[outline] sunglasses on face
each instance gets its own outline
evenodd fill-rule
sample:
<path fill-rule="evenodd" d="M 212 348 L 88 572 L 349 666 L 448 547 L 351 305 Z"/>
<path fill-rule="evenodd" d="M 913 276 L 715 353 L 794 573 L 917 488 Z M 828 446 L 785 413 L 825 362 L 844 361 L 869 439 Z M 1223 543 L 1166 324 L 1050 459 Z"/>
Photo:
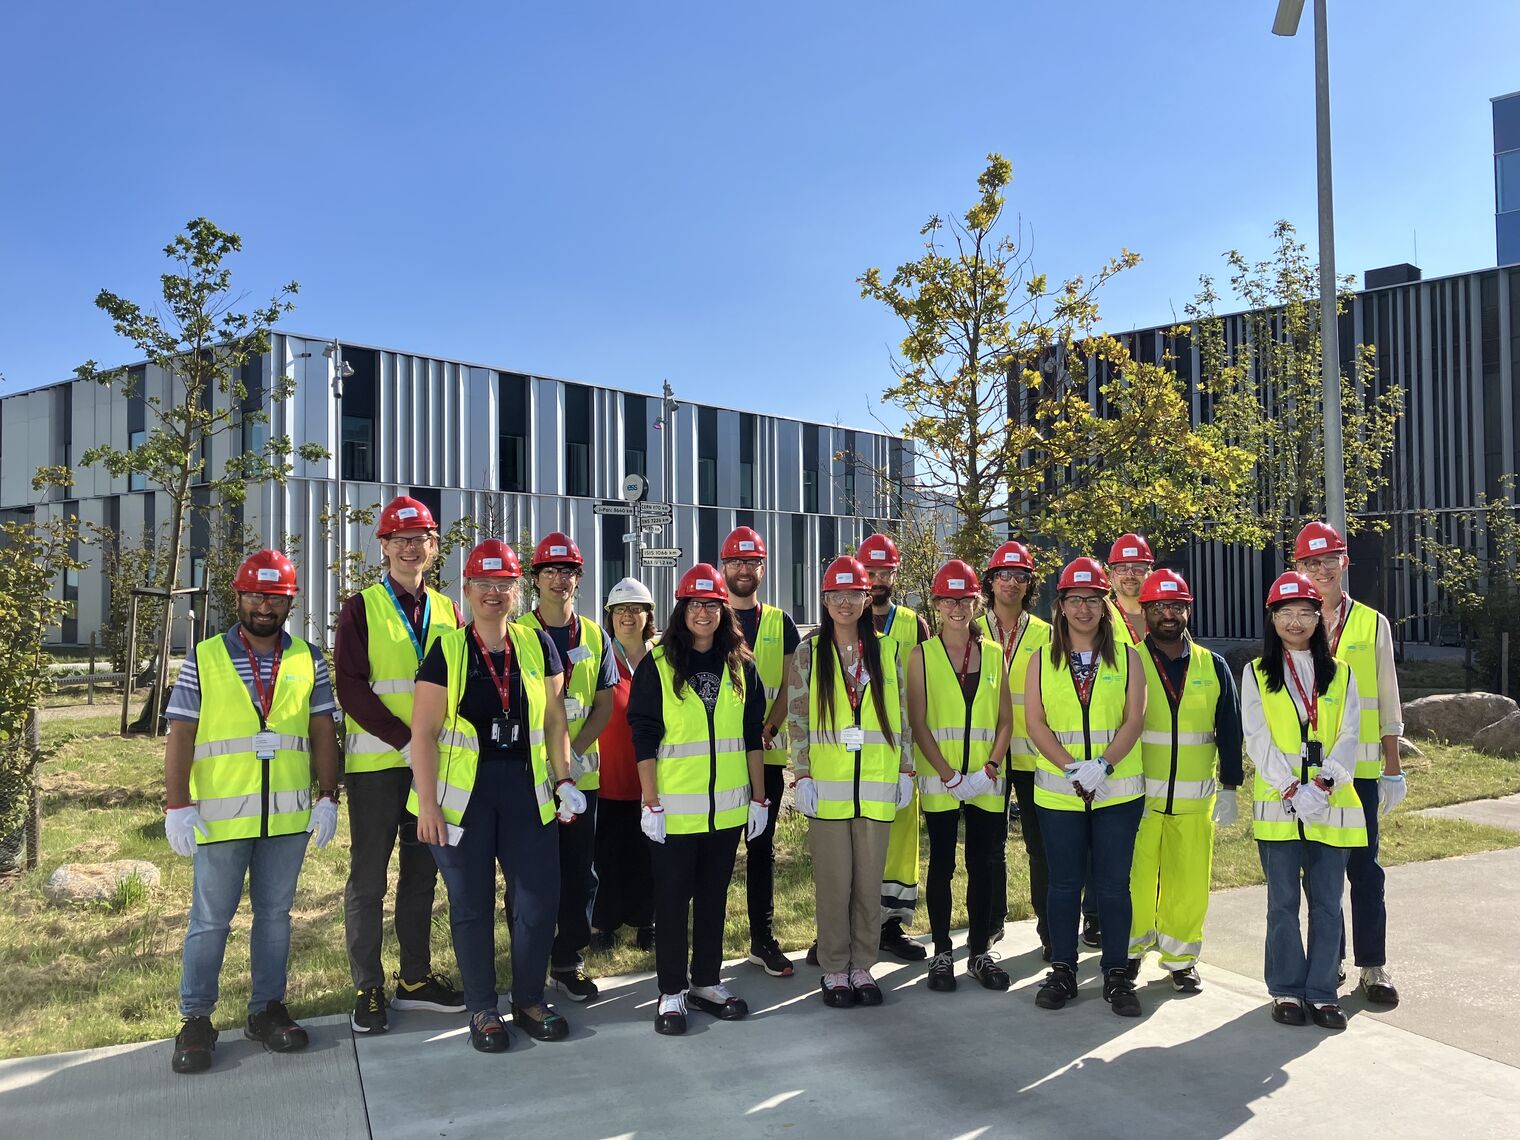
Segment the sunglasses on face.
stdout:
<path fill-rule="evenodd" d="M 1148 614 L 1161 615 L 1168 614 L 1181 616 L 1186 614 L 1189 604 L 1184 602 L 1153 602 L 1145 604 L 1142 608 Z"/>

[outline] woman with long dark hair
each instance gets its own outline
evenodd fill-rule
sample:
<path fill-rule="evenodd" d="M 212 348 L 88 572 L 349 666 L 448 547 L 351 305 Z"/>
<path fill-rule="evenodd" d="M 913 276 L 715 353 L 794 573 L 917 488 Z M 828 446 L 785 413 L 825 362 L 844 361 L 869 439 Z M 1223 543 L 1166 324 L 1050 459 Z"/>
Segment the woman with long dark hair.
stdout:
<path fill-rule="evenodd" d="M 1241 695 L 1245 750 L 1255 765 L 1253 828 L 1269 892 L 1264 972 L 1275 1022 L 1303 1026 L 1310 1016 L 1323 1029 L 1344 1029 L 1347 1020 L 1337 1001 L 1341 910 L 1349 851 L 1368 842 L 1363 810 L 1353 782 L 1359 734 L 1360 702 L 1352 669 L 1332 654 L 1321 616 L 1321 594 L 1305 573 L 1289 571 L 1274 581 L 1267 598 L 1267 621 L 1262 655 L 1242 672 Z M 1300 888 L 1309 903 L 1307 949 L 1300 930 Z"/>
<path fill-rule="evenodd" d="M 642 829 L 653 843 L 656 965 L 661 994 L 654 1028 L 660 1034 L 680 1034 L 686 1031 L 687 1001 L 725 1021 L 745 1017 L 749 1007 L 722 984 L 720 975 L 727 894 L 741 830 L 752 836 L 765 828 L 769 804 L 764 795 L 763 734 L 767 703 L 754 663 L 731 607 L 723 577 L 711 564 L 699 563 L 683 576 L 676 590 L 677 601 L 661 643 L 645 656 L 634 674 L 628 712 L 642 793 Z M 688 920 L 692 928 L 688 971 Z"/>
<path fill-rule="evenodd" d="M 911 757 L 905 753 L 900 673 L 895 642 L 876 633 L 864 616 L 870 592 L 864 565 L 844 555 L 831 563 L 823 575 L 823 614 L 817 631 L 800 645 L 793 661 L 791 731 L 797 809 L 809 819 L 809 843 L 814 872 L 819 961 L 823 999 L 831 1008 L 882 1004 L 882 993 L 871 972 L 880 955 L 880 887 L 891 825 L 898 808 L 912 806 Z"/>

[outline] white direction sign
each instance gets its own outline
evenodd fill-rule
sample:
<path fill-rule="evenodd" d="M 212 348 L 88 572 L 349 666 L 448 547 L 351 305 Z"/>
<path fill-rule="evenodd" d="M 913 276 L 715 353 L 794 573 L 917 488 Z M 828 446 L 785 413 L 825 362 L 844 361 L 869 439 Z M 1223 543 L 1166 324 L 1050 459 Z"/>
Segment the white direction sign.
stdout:
<path fill-rule="evenodd" d="M 610 515 L 628 517 L 634 515 L 634 504 L 626 502 L 602 501 L 593 505 L 593 513 L 599 515 Z"/>
<path fill-rule="evenodd" d="M 673 504 L 658 502 L 641 502 L 636 504 L 638 518 L 640 523 L 645 525 L 656 524 L 663 525 L 673 521 Z"/>
<path fill-rule="evenodd" d="M 682 548 L 651 548 L 641 550 L 641 558 L 679 559 L 683 553 Z"/>

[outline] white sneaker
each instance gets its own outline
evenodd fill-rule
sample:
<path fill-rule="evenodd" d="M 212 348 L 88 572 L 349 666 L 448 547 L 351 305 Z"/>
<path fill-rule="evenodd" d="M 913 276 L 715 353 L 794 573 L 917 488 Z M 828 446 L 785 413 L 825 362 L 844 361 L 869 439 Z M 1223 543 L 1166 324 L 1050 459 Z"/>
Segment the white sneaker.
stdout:
<path fill-rule="evenodd" d="M 700 998 L 719 1004 L 724 1004 L 731 1000 L 734 996 L 724 984 L 720 983 L 713 986 L 692 986 L 689 992 L 692 996 Z"/>
<path fill-rule="evenodd" d="M 661 994 L 658 1012 L 660 1015 L 675 1014 L 683 1016 L 687 1014 L 686 994 L 684 992 L 671 995 Z"/>

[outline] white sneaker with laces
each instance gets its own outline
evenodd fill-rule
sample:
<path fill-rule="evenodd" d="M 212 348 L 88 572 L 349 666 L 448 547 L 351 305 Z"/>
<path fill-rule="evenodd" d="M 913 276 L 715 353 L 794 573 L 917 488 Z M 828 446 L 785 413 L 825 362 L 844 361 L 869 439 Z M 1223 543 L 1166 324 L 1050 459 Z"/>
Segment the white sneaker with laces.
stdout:
<path fill-rule="evenodd" d="M 681 993 L 669 995 L 663 993 L 660 997 L 658 1013 L 662 1015 L 669 1014 L 677 1014 L 683 1016 L 687 1015 L 686 993 Z"/>
<path fill-rule="evenodd" d="M 720 983 L 712 986 L 692 986 L 689 992 L 692 996 L 701 998 L 714 1003 L 723 1004 L 731 1000 L 734 996 L 724 984 Z"/>

